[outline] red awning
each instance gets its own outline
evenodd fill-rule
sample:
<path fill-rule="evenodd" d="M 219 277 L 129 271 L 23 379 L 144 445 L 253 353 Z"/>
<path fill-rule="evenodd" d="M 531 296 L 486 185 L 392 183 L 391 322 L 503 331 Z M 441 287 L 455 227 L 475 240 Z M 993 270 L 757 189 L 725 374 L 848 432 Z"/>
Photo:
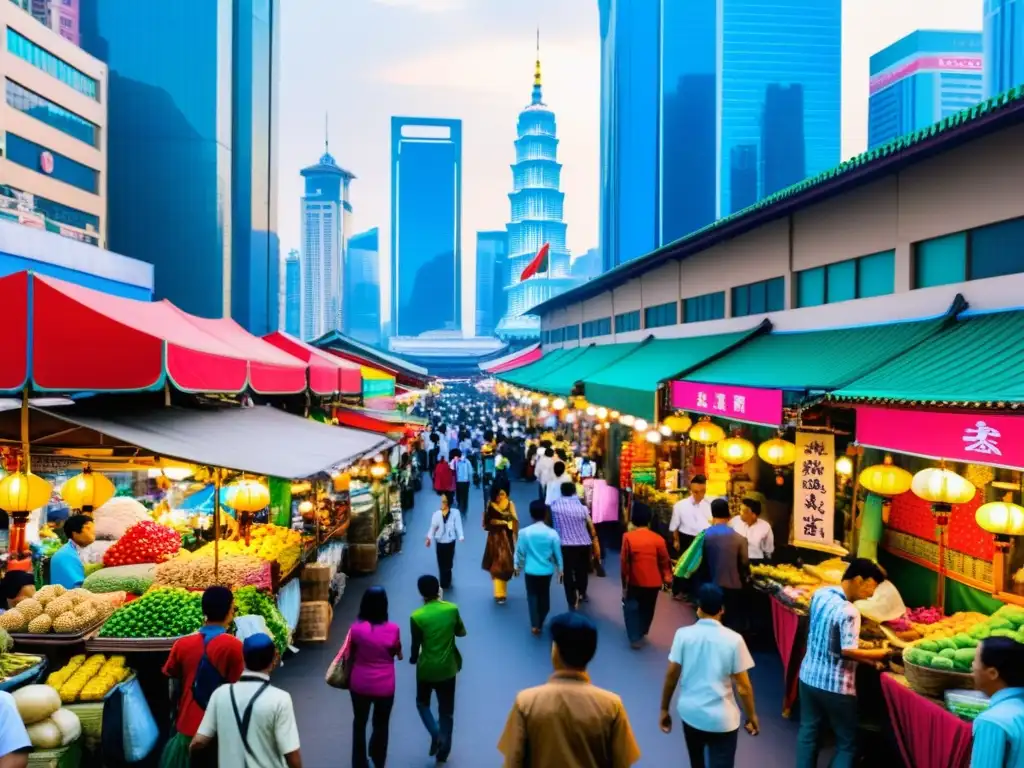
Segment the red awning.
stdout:
<path fill-rule="evenodd" d="M 424 426 L 406 422 L 398 411 L 380 411 L 362 408 L 335 407 L 332 412 L 340 425 L 371 432 L 393 436 L 400 435 L 407 437 L 415 436 Z"/>
<path fill-rule="evenodd" d="M 309 370 L 309 387 L 315 394 L 327 396 L 335 394 L 360 394 L 362 385 L 359 366 L 320 350 L 286 333 L 278 331 L 263 337 L 264 341 L 289 354 L 306 362 Z"/>
<path fill-rule="evenodd" d="M 507 372 L 537 361 L 542 358 L 542 351 L 539 345 L 534 346 L 521 350 L 512 356 L 508 356 L 492 362 L 485 367 L 482 366 L 484 372 L 491 374 L 495 374 Z"/>
<path fill-rule="evenodd" d="M 300 392 L 305 389 L 304 371 L 300 380 L 301 361 L 286 357 L 232 323 L 195 319 L 166 302 L 145 302 L 115 296 L 48 277 L 23 272 L 0 279 L 0 304 L 6 312 L 3 349 L 0 359 L 0 390 L 13 391 L 30 384 L 34 389 L 63 392 L 128 392 L 159 388 L 166 380 L 182 391 L 237 394 L 251 386 L 258 391 Z"/>

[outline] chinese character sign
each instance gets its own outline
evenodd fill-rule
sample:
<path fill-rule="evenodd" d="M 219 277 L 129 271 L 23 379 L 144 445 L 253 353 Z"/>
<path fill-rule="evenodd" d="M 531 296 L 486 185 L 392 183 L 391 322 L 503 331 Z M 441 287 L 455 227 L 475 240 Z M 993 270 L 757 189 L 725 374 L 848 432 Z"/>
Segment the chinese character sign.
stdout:
<path fill-rule="evenodd" d="M 832 546 L 834 541 L 835 477 L 835 442 L 832 434 L 796 432 L 796 456 L 794 482 L 793 543 L 797 546 Z"/>
<path fill-rule="evenodd" d="M 716 415 L 750 423 L 778 427 L 782 421 L 783 400 L 781 390 L 771 390 L 708 384 L 678 380 L 672 382 L 672 404 L 673 408 L 709 415 Z"/>

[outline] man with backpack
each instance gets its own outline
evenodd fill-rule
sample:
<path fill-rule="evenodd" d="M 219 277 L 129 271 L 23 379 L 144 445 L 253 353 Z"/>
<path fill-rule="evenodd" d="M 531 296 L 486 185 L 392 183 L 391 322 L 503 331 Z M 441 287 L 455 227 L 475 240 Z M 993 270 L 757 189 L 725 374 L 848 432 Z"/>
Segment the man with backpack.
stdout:
<path fill-rule="evenodd" d="M 189 768 L 189 746 L 199 727 L 213 692 L 221 685 L 238 681 L 244 669 L 243 649 L 241 641 L 226 632 L 234 617 L 234 604 L 231 590 L 220 585 L 206 589 L 202 597 L 202 609 L 206 621 L 198 633 L 176 640 L 162 672 L 171 680 L 172 701 L 177 701 L 176 733 L 168 742 L 162 757 L 160 768 Z M 210 764 L 217 764 L 212 758 Z"/>
<path fill-rule="evenodd" d="M 288 693 L 270 684 L 270 675 L 279 660 L 272 638 L 263 633 L 258 633 L 246 638 L 243 648 L 245 670 L 237 683 L 220 687 L 211 698 L 204 717 L 191 746 L 193 754 L 200 754 L 217 738 L 218 765 L 242 768 L 301 768 L 300 742 L 292 699 Z"/>

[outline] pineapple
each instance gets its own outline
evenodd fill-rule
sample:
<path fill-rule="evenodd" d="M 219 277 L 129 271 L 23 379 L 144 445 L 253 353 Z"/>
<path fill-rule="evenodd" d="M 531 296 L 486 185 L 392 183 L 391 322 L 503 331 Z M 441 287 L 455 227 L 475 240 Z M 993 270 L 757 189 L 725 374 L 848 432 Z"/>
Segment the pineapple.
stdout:
<path fill-rule="evenodd" d="M 76 631 L 76 617 L 73 612 L 67 611 L 58 615 L 53 621 L 53 631 L 57 633 L 70 633 Z"/>
<path fill-rule="evenodd" d="M 42 614 L 28 623 L 28 632 L 34 634 L 45 634 L 49 632 L 53 622 L 52 618 L 46 614 Z"/>
<path fill-rule="evenodd" d="M 0 628 L 12 632 L 21 632 L 25 630 L 28 622 L 27 618 L 16 608 L 0 614 Z"/>
<path fill-rule="evenodd" d="M 34 599 L 30 598 L 20 602 L 17 607 L 20 613 L 21 613 L 30 621 L 43 613 L 43 607 L 41 603 Z"/>
<path fill-rule="evenodd" d="M 73 603 L 70 598 L 58 597 L 48 602 L 44 610 L 46 614 L 55 619 L 65 612 L 70 611 L 73 607 Z"/>

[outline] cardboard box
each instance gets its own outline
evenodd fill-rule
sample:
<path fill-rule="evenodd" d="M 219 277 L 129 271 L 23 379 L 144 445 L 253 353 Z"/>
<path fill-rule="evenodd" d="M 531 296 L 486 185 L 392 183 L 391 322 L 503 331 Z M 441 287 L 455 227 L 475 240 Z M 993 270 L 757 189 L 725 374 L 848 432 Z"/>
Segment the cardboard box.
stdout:
<path fill-rule="evenodd" d="M 320 602 L 329 600 L 330 585 L 334 569 L 330 565 L 317 563 L 305 565 L 300 575 L 301 595 L 302 602 Z"/>
<path fill-rule="evenodd" d="M 298 626 L 296 632 L 296 639 L 303 642 L 324 642 L 328 640 L 333 614 L 330 604 L 324 600 L 315 602 L 303 602 L 300 607 L 300 614 Z"/>
<path fill-rule="evenodd" d="M 371 544 L 351 544 L 349 548 L 349 573 L 358 574 L 373 573 L 377 570 L 378 552 L 377 543 Z"/>

